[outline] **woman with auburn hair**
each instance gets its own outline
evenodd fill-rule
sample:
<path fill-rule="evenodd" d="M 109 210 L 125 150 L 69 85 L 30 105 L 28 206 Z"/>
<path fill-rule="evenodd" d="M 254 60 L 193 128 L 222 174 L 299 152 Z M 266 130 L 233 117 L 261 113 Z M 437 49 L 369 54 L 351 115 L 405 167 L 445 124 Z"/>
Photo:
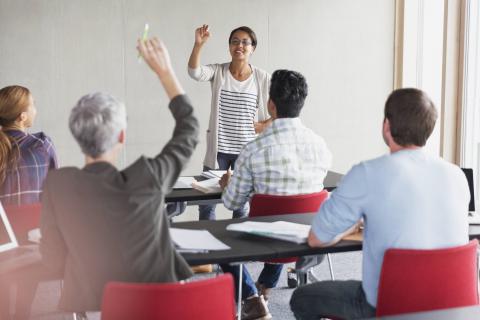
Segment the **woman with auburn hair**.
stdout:
<path fill-rule="evenodd" d="M 29 89 L 16 85 L 0 88 L 0 202 L 4 205 L 19 205 L 40 202 L 40 196 L 43 182 L 49 170 L 57 168 L 56 154 L 51 139 L 42 132 L 30 134 L 25 131 L 33 124 L 37 112 L 35 106 L 34 101 Z"/>

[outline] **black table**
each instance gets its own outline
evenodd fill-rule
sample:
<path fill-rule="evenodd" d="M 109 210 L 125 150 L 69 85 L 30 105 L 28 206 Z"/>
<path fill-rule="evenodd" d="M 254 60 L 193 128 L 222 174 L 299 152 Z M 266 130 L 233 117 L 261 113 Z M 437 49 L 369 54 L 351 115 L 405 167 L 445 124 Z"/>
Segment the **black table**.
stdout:
<path fill-rule="evenodd" d="M 362 250 L 362 244 L 357 241 L 351 241 L 343 240 L 331 247 L 316 248 L 312 248 L 305 244 L 298 244 L 239 232 L 227 231 L 226 226 L 230 224 L 243 222 L 248 220 L 253 221 L 271 222 L 278 221 L 285 221 L 310 225 L 314 215 L 310 213 L 298 214 L 278 215 L 262 217 L 208 221 L 194 221 L 173 223 L 171 227 L 198 230 L 207 230 L 218 239 L 232 248 L 230 250 L 218 251 L 214 251 L 206 253 L 183 253 L 182 255 L 190 265 L 197 265 L 213 263 L 226 263 L 265 260 L 298 256 L 339 252 L 358 251 Z M 469 235 L 470 239 L 480 239 L 480 225 L 473 225 L 469 227 Z"/>
<path fill-rule="evenodd" d="M 471 306 L 469 307 L 464 307 L 439 310 L 424 312 L 412 313 L 400 315 L 392 316 L 387 316 L 375 318 L 370 318 L 370 320 L 378 319 L 381 320 L 433 320 L 431 319 L 440 320 L 467 320 L 480 319 L 480 306 Z"/>
<path fill-rule="evenodd" d="M 191 266 L 196 265 L 212 263 L 223 263 L 265 260 L 276 258 L 282 258 L 294 256 L 300 256 L 316 254 L 341 252 L 356 251 L 362 250 L 362 244 L 357 241 L 349 241 L 343 240 L 331 247 L 317 248 L 311 248 L 306 244 L 297 244 L 285 241 L 279 240 L 226 230 L 227 224 L 243 222 L 247 220 L 268 222 L 279 221 L 286 221 L 305 224 L 310 224 L 314 215 L 310 213 L 300 214 L 278 215 L 273 216 L 249 218 L 220 220 L 214 221 L 194 221 L 173 223 L 172 227 L 178 228 L 199 230 L 204 229 L 209 231 L 217 238 L 232 248 L 230 250 L 218 251 L 214 251 L 206 253 L 184 253 L 182 254 L 186 260 Z M 8 266 L 8 261 L 0 261 L 2 265 L 0 269 L 0 274 L 8 272 L 1 269 L 16 269 L 33 263 L 19 263 Z M 471 225 L 469 228 L 469 239 L 480 239 L 480 225 Z M 35 263 L 40 263 L 40 256 L 38 255 L 38 259 Z"/>
<path fill-rule="evenodd" d="M 165 196 L 165 203 L 180 202 L 188 202 L 207 201 L 215 201 L 219 202 L 221 198 L 221 193 L 213 193 L 207 194 L 202 192 L 195 189 L 175 189 Z M 326 190 L 331 191 L 336 188 L 336 187 L 344 175 L 336 172 L 329 171 L 326 176 L 324 180 L 324 185 Z M 206 179 L 201 176 L 194 176 L 198 180 Z"/>
<path fill-rule="evenodd" d="M 173 223 L 171 227 L 178 228 L 200 230 L 204 229 L 207 230 L 218 239 L 232 248 L 229 250 L 217 251 L 213 251 L 206 253 L 185 253 L 181 254 L 190 265 L 197 265 L 213 263 L 226 263 L 265 260 L 277 258 L 281 258 L 338 252 L 357 251 L 362 250 L 362 244 L 357 241 L 347 241 L 343 240 L 337 244 L 331 247 L 317 248 L 312 248 L 305 244 L 300 244 L 253 235 L 240 232 L 227 231 L 226 226 L 230 224 L 243 222 L 247 220 L 252 221 L 272 222 L 277 221 L 285 221 L 310 225 L 314 215 L 310 213 L 298 214 L 278 215 L 262 217 L 208 221 L 198 221 Z"/>

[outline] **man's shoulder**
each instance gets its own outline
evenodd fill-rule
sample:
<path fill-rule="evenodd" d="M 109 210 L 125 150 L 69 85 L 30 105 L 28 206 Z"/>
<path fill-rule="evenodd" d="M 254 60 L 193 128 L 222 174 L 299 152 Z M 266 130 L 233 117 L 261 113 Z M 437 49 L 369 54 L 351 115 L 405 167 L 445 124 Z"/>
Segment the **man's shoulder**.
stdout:
<path fill-rule="evenodd" d="M 75 175 L 81 174 L 82 170 L 76 167 L 70 166 L 72 167 L 64 167 L 49 171 L 46 178 L 47 184 L 50 183 L 61 180 L 66 180 L 73 179 Z"/>

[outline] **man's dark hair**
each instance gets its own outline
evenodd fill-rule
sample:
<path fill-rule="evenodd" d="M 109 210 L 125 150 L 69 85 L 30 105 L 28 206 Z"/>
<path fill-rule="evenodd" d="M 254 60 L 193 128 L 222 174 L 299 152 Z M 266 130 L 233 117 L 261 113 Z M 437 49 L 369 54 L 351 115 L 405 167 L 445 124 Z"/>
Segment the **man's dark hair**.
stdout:
<path fill-rule="evenodd" d="M 389 120 L 391 133 L 392 137 L 396 143 L 402 146 L 407 146 L 411 145 L 420 146 L 424 146 L 427 140 L 433 131 L 437 117 L 437 111 L 433 103 L 426 93 L 420 90 L 413 88 L 406 88 L 393 91 L 388 98 L 385 104 L 384 117 Z"/>
<path fill-rule="evenodd" d="M 276 107 L 278 118 L 289 118 L 298 117 L 308 94 L 308 86 L 303 75 L 297 72 L 288 70 L 277 70 L 272 74 L 269 95 Z"/>
<path fill-rule="evenodd" d="M 234 33 L 238 31 L 242 31 L 248 34 L 251 40 L 252 44 L 252 45 L 255 49 L 257 45 L 257 38 L 255 32 L 250 28 L 246 26 L 240 26 L 242 27 L 235 28 L 235 29 L 231 31 L 228 42 L 230 43 L 233 37 Z"/>

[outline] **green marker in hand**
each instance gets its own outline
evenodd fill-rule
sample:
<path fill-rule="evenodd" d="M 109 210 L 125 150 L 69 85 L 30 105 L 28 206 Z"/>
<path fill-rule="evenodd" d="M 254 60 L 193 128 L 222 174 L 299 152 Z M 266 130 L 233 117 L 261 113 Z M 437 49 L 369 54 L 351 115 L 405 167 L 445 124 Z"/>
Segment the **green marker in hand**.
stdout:
<path fill-rule="evenodd" d="M 147 23 L 146 22 L 144 29 L 143 35 L 142 36 L 141 41 L 145 42 L 147 40 L 149 28 L 149 24 Z M 138 62 L 141 62 L 141 55 L 139 52 L 138 57 Z"/>

